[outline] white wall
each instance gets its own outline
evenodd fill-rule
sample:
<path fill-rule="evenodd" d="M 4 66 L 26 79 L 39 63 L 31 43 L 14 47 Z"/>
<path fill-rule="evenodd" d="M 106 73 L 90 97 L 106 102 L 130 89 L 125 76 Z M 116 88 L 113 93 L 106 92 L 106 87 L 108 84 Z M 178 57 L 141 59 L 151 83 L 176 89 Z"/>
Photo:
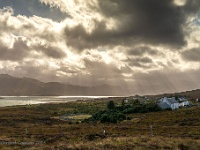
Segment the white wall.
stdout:
<path fill-rule="evenodd" d="M 180 108 L 179 107 L 179 103 L 173 103 L 175 104 L 171 104 L 171 108 L 172 110 Z"/>

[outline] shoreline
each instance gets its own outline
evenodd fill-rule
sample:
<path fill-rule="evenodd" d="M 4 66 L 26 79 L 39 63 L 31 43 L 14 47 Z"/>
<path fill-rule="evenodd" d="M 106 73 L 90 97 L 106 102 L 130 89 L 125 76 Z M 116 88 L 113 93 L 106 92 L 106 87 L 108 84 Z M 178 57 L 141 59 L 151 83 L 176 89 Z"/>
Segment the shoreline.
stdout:
<path fill-rule="evenodd" d="M 71 102 L 88 102 L 93 101 L 91 102 L 98 101 L 106 100 L 114 98 L 115 99 L 121 98 L 125 98 L 125 96 L 2 96 L 2 99 L 0 99 L 0 108 L 4 107 L 8 107 L 27 106 L 36 105 L 53 104 L 63 104 Z M 13 98 L 14 99 L 9 99 L 9 98 Z M 31 98 L 35 98 L 36 99 L 31 99 Z M 6 103 L 8 104 L 5 104 Z M 14 104 L 11 104 L 12 103 Z"/>

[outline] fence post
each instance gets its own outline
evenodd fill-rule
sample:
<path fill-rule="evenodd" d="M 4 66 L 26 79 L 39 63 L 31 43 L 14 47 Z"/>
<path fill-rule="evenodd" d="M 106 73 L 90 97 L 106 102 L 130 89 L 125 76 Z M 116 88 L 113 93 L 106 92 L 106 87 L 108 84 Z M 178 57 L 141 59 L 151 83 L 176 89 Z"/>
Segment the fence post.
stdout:
<path fill-rule="evenodd" d="M 103 125 L 103 136 L 107 135 L 106 134 L 106 131 Z"/>
<path fill-rule="evenodd" d="M 153 136 L 154 136 L 153 133 L 153 129 L 152 125 L 148 126 L 150 127 L 150 135 Z"/>
<path fill-rule="evenodd" d="M 27 136 L 28 132 L 28 129 L 26 127 L 25 129 L 25 133 Z"/>

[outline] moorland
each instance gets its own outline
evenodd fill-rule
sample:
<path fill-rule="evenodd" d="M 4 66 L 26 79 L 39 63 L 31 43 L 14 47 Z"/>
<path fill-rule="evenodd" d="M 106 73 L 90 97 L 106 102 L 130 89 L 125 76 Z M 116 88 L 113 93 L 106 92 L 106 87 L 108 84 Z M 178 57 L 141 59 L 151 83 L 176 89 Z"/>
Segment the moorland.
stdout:
<path fill-rule="evenodd" d="M 116 107 L 120 107 L 122 105 L 127 105 L 122 103 L 124 98 L 120 97 L 118 98 L 113 98 L 94 100 L 70 102 L 66 103 L 16 106 L 4 107 L 0 108 L 0 149 L 48 149 L 105 149 L 142 149 L 146 150 L 151 149 L 171 149 L 178 150 L 176 149 L 184 150 L 191 149 L 195 150 L 200 149 L 200 108 L 198 105 L 191 107 L 182 108 L 174 111 L 169 110 L 149 112 L 135 112 L 124 114 L 126 118 L 113 123 L 114 122 L 104 122 L 97 120 L 90 120 L 90 118 L 99 112 L 109 110 L 108 105 L 109 101 L 113 101 Z"/>

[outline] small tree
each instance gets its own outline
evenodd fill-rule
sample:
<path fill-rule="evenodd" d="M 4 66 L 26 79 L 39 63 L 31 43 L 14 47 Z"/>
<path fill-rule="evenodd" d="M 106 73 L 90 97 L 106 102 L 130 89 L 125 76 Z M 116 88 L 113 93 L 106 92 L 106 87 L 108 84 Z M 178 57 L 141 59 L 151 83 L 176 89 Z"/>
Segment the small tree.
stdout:
<path fill-rule="evenodd" d="M 140 102 L 137 98 L 135 101 L 134 99 L 133 105 L 135 106 L 136 105 L 140 105 Z"/>
<path fill-rule="evenodd" d="M 125 100 L 123 99 L 121 104 L 124 108 L 125 104 Z"/>
<path fill-rule="evenodd" d="M 114 101 L 109 101 L 107 105 L 108 110 L 109 109 L 113 109 L 115 106 Z"/>

